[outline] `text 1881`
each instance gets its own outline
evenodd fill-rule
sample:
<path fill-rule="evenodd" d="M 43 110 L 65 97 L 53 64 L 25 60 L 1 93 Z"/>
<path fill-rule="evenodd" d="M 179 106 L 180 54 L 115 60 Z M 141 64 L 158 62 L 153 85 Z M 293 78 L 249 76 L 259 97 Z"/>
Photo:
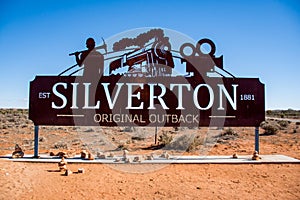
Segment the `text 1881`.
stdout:
<path fill-rule="evenodd" d="M 244 94 L 240 95 L 240 100 L 245 101 L 254 101 L 255 100 L 255 96 L 250 94 Z"/>

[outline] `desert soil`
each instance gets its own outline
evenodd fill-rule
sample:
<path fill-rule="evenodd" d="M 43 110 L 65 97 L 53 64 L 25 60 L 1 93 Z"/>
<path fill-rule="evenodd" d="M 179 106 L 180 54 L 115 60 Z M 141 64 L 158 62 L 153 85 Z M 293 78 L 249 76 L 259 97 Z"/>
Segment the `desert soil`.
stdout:
<path fill-rule="evenodd" d="M 68 168 L 75 172 L 80 168 L 86 169 L 84 174 L 73 174 L 66 176 L 58 170 L 57 163 L 27 163 L 7 161 L 0 159 L 0 199 L 136 199 L 300 199 L 300 164 L 242 164 L 238 165 L 212 164 L 173 164 L 167 165 L 123 164 L 121 170 L 119 165 L 91 164 L 67 164 Z M 128 127 L 118 127 L 114 128 L 104 127 L 40 127 L 40 135 L 39 139 L 40 153 L 58 152 L 60 151 L 78 153 L 82 150 L 90 150 L 96 157 L 96 152 L 101 151 L 107 153 L 121 154 L 123 149 L 128 149 L 129 154 L 161 154 L 164 150 L 171 154 L 210 155 L 226 155 L 230 156 L 234 153 L 241 155 L 249 155 L 253 153 L 254 147 L 254 127 L 243 127 L 228 129 L 208 128 L 180 128 L 176 131 L 172 128 L 158 128 L 158 138 L 161 145 L 165 140 L 161 136 L 165 135 L 171 139 L 171 144 L 162 149 L 160 145 L 154 145 L 154 128 L 136 128 L 130 131 Z M 0 156 L 13 153 L 15 144 L 19 144 L 26 154 L 33 154 L 33 123 L 27 119 L 27 110 L 0 110 Z M 274 134 L 264 134 L 264 129 L 260 128 L 260 154 L 281 154 L 300 159 L 300 131 L 299 124 L 295 121 L 284 123 L 279 120 L 271 122 L 277 126 L 278 132 Z M 196 139 L 191 140 L 186 135 L 193 135 Z M 183 140 L 188 142 L 186 147 Z"/>

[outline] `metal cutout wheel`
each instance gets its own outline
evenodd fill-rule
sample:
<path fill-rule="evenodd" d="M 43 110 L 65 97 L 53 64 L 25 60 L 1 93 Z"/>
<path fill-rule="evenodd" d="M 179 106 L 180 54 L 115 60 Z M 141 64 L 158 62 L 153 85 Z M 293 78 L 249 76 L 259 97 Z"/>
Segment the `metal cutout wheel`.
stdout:
<path fill-rule="evenodd" d="M 205 39 L 207 38 L 203 39 L 202 39 L 198 41 L 196 46 L 196 50 L 199 55 L 204 54 L 210 54 L 208 55 L 213 56 L 215 54 L 216 48 L 215 44 L 209 39 Z M 210 49 L 211 48 L 209 53 L 205 53 L 201 51 L 201 47 L 203 44 L 207 44 L 210 45 Z"/>
<path fill-rule="evenodd" d="M 196 52 L 196 50 L 193 44 L 189 43 L 185 43 L 180 47 L 180 51 L 179 49 L 180 54 L 182 57 L 186 57 L 195 56 Z M 187 48 L 191 48 L 192 52 L 190 55 L 184 53 L 186 52 L 183 51 Z"/>
<path fill-rule="evenodd" d="M 155 55 L 159 58 L 162 59 L 166 59 L 166 51 L 170 51 L 171 49 L 171 44 L 167 41 L 157 41 L 159 42 L 155 42 L 152 47 L 154 50 Z"/>

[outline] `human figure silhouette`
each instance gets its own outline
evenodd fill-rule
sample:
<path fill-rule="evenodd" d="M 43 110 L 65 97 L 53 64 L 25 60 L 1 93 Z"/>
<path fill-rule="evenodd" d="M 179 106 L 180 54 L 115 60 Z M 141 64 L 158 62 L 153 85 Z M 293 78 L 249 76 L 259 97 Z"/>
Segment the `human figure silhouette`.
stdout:
<path fill-rule="evenodd" d="M 80 67 L 84 66 L 83 77 L 77 80 L 86 83 L 90 83 L 89 88 L 89 103 L 87 103 L 91 106 L 95 106 L 96 104 L 96 96 L 97 86 L 100 79 L 103 73 L 104 67 L 104 56 L 95 49 L 95 42 L 93 38 L 89 38 L 86 40 L 86 44 L 87 50 L 79 52 L 75 52 L 76 61 L 77 63 Z M 78 102 L 79 104 L 83 104 L 85 105 L 86 104 L 82 102 Z M 79 95 L 85 95 L 79 92 Z"/>
<path fill-rule="evenodd" d="M 104 56 L 95 49 L 95 42 L 93 38 L 88 38 L 86 41 L 86 46 L 88 50 L 81 52 L 75 52 L 76 62 L 81 68 L 83 64 L 84 65 L 84 69 L 83 76 L 87 79 L 88 79 L 92 81 L 98 80 L 103 73 L 104 67 Z"/>

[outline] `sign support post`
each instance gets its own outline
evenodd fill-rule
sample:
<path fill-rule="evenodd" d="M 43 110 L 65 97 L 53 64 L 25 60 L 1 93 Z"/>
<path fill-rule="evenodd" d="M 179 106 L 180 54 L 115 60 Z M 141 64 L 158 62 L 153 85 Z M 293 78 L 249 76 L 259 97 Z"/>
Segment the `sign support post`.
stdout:
<path fill-rule="evenodd" d="M 256 150 L 259 154 L 259 127 L 255 127 L 255 152 Z"/>
<path fill-rule="evenodd" d="M 155 144 L 157 144 L 157 129 L 158 129 L 156 125 L 155 130 Z"/>
<path fill-rule="evenodd" d="M 34 157 L 37 158 L 39 157 L 38 149 L 39 147 L 38 148 L 39 143 L 38 145 L 39 141 L 39 126 L 35 126 L 34 129 Z"/>

